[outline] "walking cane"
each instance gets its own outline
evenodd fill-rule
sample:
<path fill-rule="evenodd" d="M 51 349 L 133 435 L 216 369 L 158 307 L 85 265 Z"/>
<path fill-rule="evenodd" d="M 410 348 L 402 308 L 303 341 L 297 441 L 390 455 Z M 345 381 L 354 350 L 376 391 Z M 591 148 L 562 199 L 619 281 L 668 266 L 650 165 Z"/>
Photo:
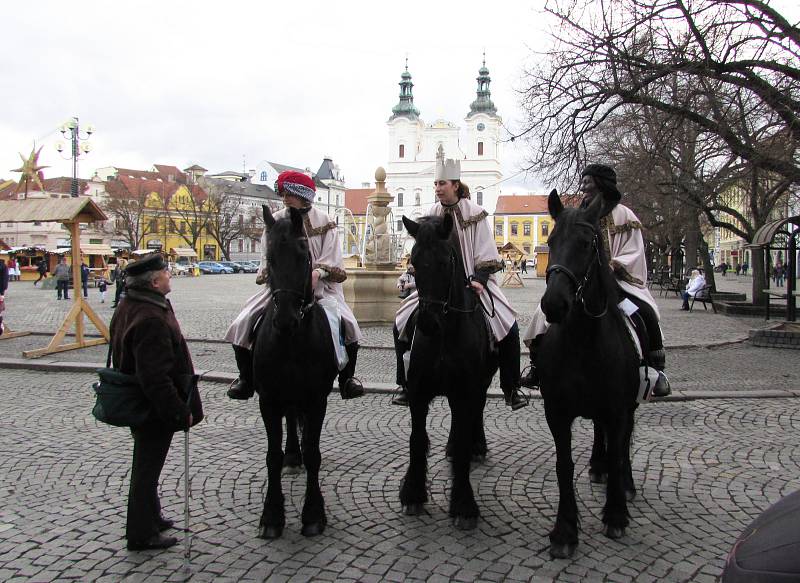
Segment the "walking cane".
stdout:
<path fill-rule="evenodd" d="M 190 562 L 191 556 L 190 516 L 189 504 L 190 490 L 189 459 L 189 426 L 184 433 L 184 535 L 184 559 L 183 568 L 186 573 L 191 573 L 191 568 Z M 191 402 L 193 393 L 196 389 L 199 375 L 192 375 L 187 402 L 187 407 L 191 411 Z"/>

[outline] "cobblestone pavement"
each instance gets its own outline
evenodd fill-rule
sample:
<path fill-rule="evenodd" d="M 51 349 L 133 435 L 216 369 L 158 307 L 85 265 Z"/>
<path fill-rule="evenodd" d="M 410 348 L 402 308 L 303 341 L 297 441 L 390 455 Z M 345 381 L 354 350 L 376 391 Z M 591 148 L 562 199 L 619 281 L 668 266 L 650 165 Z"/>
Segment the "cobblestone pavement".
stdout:
<path fill-rule="evenodd" d="M 726 399 L 650 404 L 639 409 L 633 453 L 634 476 L 640 494 L 630 506 L 631 524 L 624 538 L 614 542 L 602 536 L 600 518 L 605 491 L 589 483 L 586 474 L 591 432 L 586 422 L 575 423 L 576 490 L 582 523 L 581 542 L 573 561 L 550 561 L 546 541 L 557 507 L 554 448 L 539 404 L 514 414 L 496 400 L 487 405 L 486 424 L 491 453 L 485 464 L 473 468 L 472 480 L 482 515 L 476 532 L 456 531 L 447 516 L 449 467 L 442 454 L 450 415 L 440 399 L 432 407 L 429 423 L 431 439 L 428 516 L 408 518 L 400 513 L 397 491 L 407 462 L 408 410 L 390 406 L 386 395 L 370 395 L 353 402 L 331 396 L 322 441 L 323 461 L 321 483 L 328 511 L 328 527 L 323 535 L 309 540 L 299 534 L 304 476 L 284 476 L 288 524 L 282 539 L 268 542 L 255 537 L 264 494 L 266 440 L 255 402 L 229 402 L 217 384 L 201 384 L 208 419 L 191 432 L 193 581 L 450 581 L 714 581 L 737 534 L 763 509 L 798 488 L 800 412 L 795 399 Z M 181 546 L 162 552 L 130 553 L 123 548 L 124 521 L 132 441 L 125 430 L 98 425 L 90 415 L 92 374 L 3 370 L 3 413 L 0 429 L 0 581 L 177 581 L 185 578 Z M 183 512 L 183 438 L 177 434 L 162 477 L 162 496 L 166 514 L 180 520 Z"/>
<path fill-rule="evenodd" d="M 539 403 L 513 414 L 497 399 L 490 400 L 485 416 L 491 453 L 486 463 L 473 469 L 472 479 L 483 517 L 474 533 L 455 531 L 446 515 L 449 468 L 442 455 L 450 414 L 441 399 L 432 406 L 429 424 L 431 438 L 429 515 L 417 519 L 399 513 L 398 490 L 407 460 L 408 410 L 390 405 L 387 394 L 374 394 L 346 403 L 331 395 L 323 438 L 322 486 L 328 509 L 329 527 L 321 537 L 306 539 L 298 533 L 304 477 L 284 477 L 288 525 L 282 540 L 268 542 L 255 538 L 264 493 L 266 441 L 256 402 L 230 402 L 219 383 L 201 383 L 208 419 L 192 433 L 193 581 L 308 580 L 398 581 L 402 580 L 665 581 L 714 581 L 736 536 L 753 517 L 799 486 L 797 432 L 800 421 L 796 398 L 746 398 L 752 396 L 799 395 L 800 351 L 758 348 L 742 342 L 749 329 L 764 326 L 764 320 L 679 311 L 679 298 L 657 298 L 668 345 L 668 364 L 675 394 L 693 397 L 739 397 L 653 403 L 639 409 L 633 456 L 634 476 L 641 493 L 630 508 L 632 522 L 624 540 L 611 542 L 601 534 L 600 514 L 605 491 L 589 484 L 585 474 L 591 433 L 585 421 L 575 423 L 576 488 L 582 523 L 581 545 L 572 561 L 549 561 L 546 541 L 557 507 L 554 448 Z M 0 369 L 3 410 L 0 439 L 0 581 L 171 581 L 185 579 L 181 550 L 128 554 L 122 541 L 132 443 L 125 430 L 98 425 L 90 415 L 93 375 L 62 371 L 104 361 L 106 348 L 102 346 L 16 363 L 21 366 L 47 365 L 48 371 Z M 218 371 L 218 381 L 236 370 L 229 345 L 217 341 L 254 288 L 248 275 L 175 279 L 172 299 L 198 369 Z M 23 350 L 45 346 L 70 306 L 54 300 L 55 292 L 32 288 L 29 282 L 11 282 L 6 321 L 14 328 L 45 333 L 0 342 L 0 360 L 11 366 Z M 369 327 L 357 372 L 369 385 L 391 387 L 395 368 L 388 327 Z M 165 509 L 174 519 L 182 517 L 183 438 L 177 435 L 162 478 Z M 525 288 L 506 290 L 524 326 L 544 290 L 543 281 L 528 277 Z M 717 283 L 725 291 L 748 291 L 749 278 L 727 278 Z M 91 288 L 90 301 L 107 321 L 112 313 Z"/>

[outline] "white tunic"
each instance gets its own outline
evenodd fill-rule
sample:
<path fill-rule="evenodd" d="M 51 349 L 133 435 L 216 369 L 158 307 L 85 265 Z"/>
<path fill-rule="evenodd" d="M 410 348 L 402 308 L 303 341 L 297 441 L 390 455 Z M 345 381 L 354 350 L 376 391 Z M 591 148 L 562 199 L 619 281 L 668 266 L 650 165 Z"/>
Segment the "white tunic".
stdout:
<path fill-rule="evenodd" d="M 635 213 L 625 205 L 617 204 L 611 212 L 601 220 L 601 228 L 604 234 L 604 244 L 606 252 L 620 288 L 626 293 L 643 301 L 650 305 L 660 320 L 660 315 L 657 305 L 647 286 L 647 269 L 644 240 L 641 231 L 642 225 Z M 538 335 L 545 333 L 549 325 L 539 305 L 533 315 L 531 323 L 525 332 L 523 339 L 527 343 Z"/>
<path fill-rule="evenodd" d="M 468 199 L 462 197 L 457 204 L 451 207 L 445 207 L 437 201 L 428 212 L 428 216 L 443 216 L 446 212 L 453 213 L 454 225 L 459 241 L 462 259 L 467 277 L 472 276 L 477 270 L 490 268 L 494 271 L 489 277 L 486 287 L 480 297 L 486 309 L 491 311 L 492 297 L 494 302 L 495 316 L 487 319 L 494 336 L 498 341 L 504 339 L 516 321 L 516 313 L 501 290 L 493 274 L 503 266 L 495 243 L 492 226 L 485 210 Z M 401 335 L 411 315 L 418 305 L 418 293 L 415 289 L 402 303 L 396 315 L 396 326 Z M 491 292 L 491 299 L 487 290 Z"/>
<path fill-rule="evenodd" d="M 303 214 L 304 228 L 308 240 L 313 269 L 322 268 L 329 274 L 325 279 L 321 279 L 314 291 L 317 298 L 332 298 L 336 300 L 345 330 L 345 343 L 361 342 L 363 338 L 360 328 L 351 309 L 345 300 L 341 283 L 346 280 L 347 275 L 343 267 L 343 260 L 337 231 L 335 225 L 323 211 L 311 207 L 307 214 Z M 252 348 L 249 336 L 256 319 L 266 310 L 271 298 L 271 291 L 267 286 L 247 300 L 242 310 L 232 323 L 226 333 L 224 339 L 233 344 L 247 348 Z M 262 254 L 259 275 L 264 275 L 268 269 L 267 260 L 267 234 L 265 229 L 261 239 Z M 282 209 L 273 215 L 277 219 L 287 216 L 289 209 Z"/>

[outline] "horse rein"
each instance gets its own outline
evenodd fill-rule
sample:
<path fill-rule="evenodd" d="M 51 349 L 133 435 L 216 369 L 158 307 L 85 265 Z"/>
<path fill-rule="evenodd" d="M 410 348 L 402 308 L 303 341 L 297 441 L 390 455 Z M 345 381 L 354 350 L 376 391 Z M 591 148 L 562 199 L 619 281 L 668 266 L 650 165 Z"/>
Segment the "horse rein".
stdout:
<path fill-rule="evenodd" d="M 485 288 L 490 298 L 492 307 L 491 314 L 487 311 L 479 295 L 476 298 L 476 305 L 471 309 L 461 308 L 451 305 L 451 299 L 453 282 L 456 278 L 456 263 L 455 250 L 451 247 L 450 251 L 451 277 L 449 281 L 448 288 L 447 299 L 443 300 L 427 298 L 418 293 L 419 302 L 423 305 L 432 304 L 441 306 L 441 312 L 446 315 L 450 311 L 461 313 L 473 313 L 480 307 L 489 318 L 493 318 L 495 314 L 494 298 L 487 286 Z M 470 281 L 468 278 L 465 283 L 469 286 Z"/>
<path fill-rule="evenodd" d="M 604 306 L 601 312 L 597 314 L 591 313 L 586 306 L 585 299 L 583 295 L 584 290 L 590 279 L 595 265 L 601 266 L 597 232 L 592 224 L 582 221 L 577 221 L 575 225 L 586 226 L 593 230 L 592 247 L 597 262 L 591 260 L 584 274 L 582 281 L 579 281 L 576 275 L 567 267 L 559 264 L 551 264 L 546 270 L 546 284 L 551 274 L 558 273 L 564 274 L 576 288 L 575 295 L 575 301 L 581 303 L 584 313 L 591 318 L 597 319 L 602 317 L 607 313 L 608 305 L 608 301 L 606 297 Z"/>

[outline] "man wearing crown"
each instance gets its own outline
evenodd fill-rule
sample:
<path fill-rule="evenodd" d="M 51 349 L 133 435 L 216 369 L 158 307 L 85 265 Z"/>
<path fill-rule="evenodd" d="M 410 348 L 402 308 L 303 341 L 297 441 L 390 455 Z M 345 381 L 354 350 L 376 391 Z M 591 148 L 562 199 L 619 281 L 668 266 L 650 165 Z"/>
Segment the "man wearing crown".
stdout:
<path fill-rule="evenodd" d="M 470 200 L 468 186 L 460 180 L 460 160 L 444 159 L 441 153 L 436 162 L 434 182 L 435 193 L 438 200 L 430 209 L 428 216 L 452 215 L 465 270 L 471 286 L 485 306 L 494 305 L 494 316 L 486 319 L 497 343 L 499 351 L 500 382 L 506 404 L 516 410 L 527 405 L 527 400 L 520 390 L 520 356 L 519 333 L 515 312 L 502 292 L 493 274 L 501 270 L 502 263 L 496 247 L 491 223 L 485 210 Z M 397 313 L 393 331 L 397 356 L 397 378 L 399 393 L 393 400 L 393 404 L 407 406 L 408 402 L 403 354 L 410 349 L 410 340 L 414 333 L 406 328 L 419 303 L 418 294 L 415 290 L 402 304 Z"/>

